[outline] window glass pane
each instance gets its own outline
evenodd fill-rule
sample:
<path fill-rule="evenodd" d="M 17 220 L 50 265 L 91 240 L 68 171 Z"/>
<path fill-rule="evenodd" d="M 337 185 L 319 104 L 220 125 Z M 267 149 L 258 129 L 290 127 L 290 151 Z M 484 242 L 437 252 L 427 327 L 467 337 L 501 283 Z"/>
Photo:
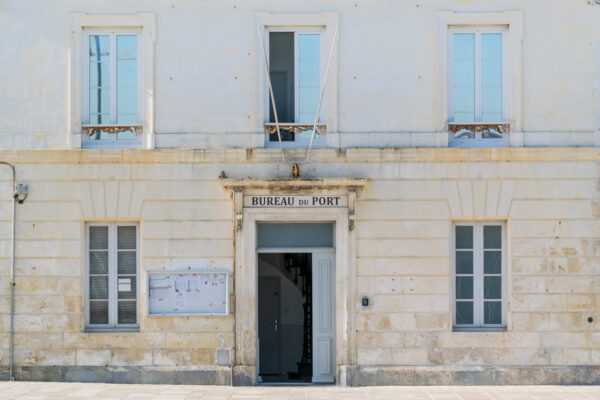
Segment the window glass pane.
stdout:
<path fill-rule="evenodd" d="M 501 236 L 501 226 L 484 226 L 483 231 L 484 229 L 484 249 L 501 249 L 502 245 Z"/>
<path fill-rule="evenodd" d="M 469 325 L 473 324 L 473 302 L 464 302 L 456 302 L 456 325 Z"/>
<path fill-rule="evenodd" d="M 133 124 L 137 123 L 137 36 L 133 35 L 119 35 L 117 38 L 117 102 L 116 106 L 117 110 L 117 124 Z"/>
<path fill-rule="evenodd" d="M 128 130 L 126 131 L 119 132 L 115 135 L 117 136 L 117 140 L 136 140 L 137 138 L 136 134 Z M 135 124 L 135 122 L 127 122 L 123 122 L 123 124 Z M 131 116 L 132 120 L 131 121 L 135 118 L 137 118 L 137 116 Z"/>
<path fill-rule="evenodd" d="M 118 301 L 118 324 L 137 324 L 136 317 L 136 301 Z"/>
<path fill-rule="evenodd" d="M 484 251 L 484 274 L 501 274 L 501 251 Z"/>
<path fill-rule="evenodd" d="M 118 245 L 118 249 L 136 249 L 136 226 L 118 226 L 117 229 L 118 238 L 117 236 Z"/>
<path fill-rule="evenodd" d="M 117 49 L 117 61 L 130 61 L 135 62 L 137 59 L 137 35 L 117 35 L 116 41 Z"/>
<path fill-rule="evenodd" d="M 89 295 L 90 299 L 108 299 L 108 276 L 90 276 L 89 287 L 90 292 Z"/>
<path fill-rule="evenodd" d="M 109 89 L 109 80 L 110 63 L 106 62 L 97 63 L 95 62 L 90 62 L 89 75 L 90 89 L 99 89 L 97 88 Z"/>
<path fill-rule="evenodd" d="M 117 284 L 118 288 L 118 299 L 136 299 L 136 278 L 131 276 L 119 276 Z"/>
<path fill-rule="evenodd" d="M 137 97 L 136 88 L 125 88 L 117 87 L 117 119 L 133 121 L 128 123 L 134 123 L 137 121 L 132 118 L 131 114 L 136 115 L 137 107 Z"/>
<path fill-rule="evenodd" d="M 454 97 L 453 101 L 454 107 L 454 122 L 474 122 L 475 118 L 475 64 L 474 60 L 475 42 L 475 34 L 454 34 L 454 43 L 453 66 L 454 71 L 453 82 Z"/>
<path fill-rule="evenodd" d="M 474 88 L 455 86 L 454 93 L 454 104 L 455 122 L 474 122 L 475 117 L 474 106 L 475 99 L 474 92 Z M 457 120 L 457 118 L 462 120 Z"/>
<path fill-rule="evenodd" d="M 110 62 L 110 41 L 108 35 L 89 35 L 89 53 L 90 61 L 97 62 Z"/>
<path fill-rule="evenodd" d="M 108 226 L 90 226 L 89 229 L 89 241 L 90 239 L 89 248 L 94 249 L 108 250 Z"/>
<path fill-rule="evenodd" d="M 105 35 L 91 35 L 89 39 L 89 118 L 91 124 L 105 124 L 109 123 L 104 114 L 110 113 L 110 43 L 109 36 Z"/>
<path fill-rule="evenodd" d="M 482 112 L 482 122 L 487 123 L 501 122 L 502 121 L 502 117 L 501 113 L 496 113 Z M 491 132 L 489 131 L 485 134 L 482 133 L 482 137 L 485 138 L 500 138 L 502 137 L 501 133 L 497 132 Z"/>
<path fill-rule="evenodd" d="M 490 302 L 486 301 L 484 304 L 484 324 L 502 324 L 502 319 L 501 302 Z"/>
<path fill-rule="evenodd" d="M 456 238 L 456 249 L 473 249 L 473 226 L 455 226 Z"/>
<path fill-rule="evenodd" d="M 90 140 L 109 140 L 111 139 L 111 135 L 109 133 L 101 131 L 102 130 L 97 130 L 87 138 Z M 91 119 L 90 124 L 102 124 L 99 122 L 95 122 Z M 105 119 L 106 122 L 103 123 L 108 123 L 108 115 Z"/>
<path fill-rule="evenodd" d="M 294 122 L 295 116 L 295 107 L 294 94 L 295 78 L 294 73 L 295 69 L 294 62 L 294 32 L 269 32 L 269 68 L 271 81 L 279 122 Z M 269 98 L 270 116 L 269 122 L 275 122 L 275 117 L 271 102 L 271 98 Z M 275 140 L 278 140 L 275 135 Z"/>
<path fill-rule="evenodd" d="M 89 306 L 90 308 L 90 324 L 108 324 L 108 301 L 91 301 Z"/>
<path fill-rule="evenodd" d="M 136 252 L 132 251 L 118 251 L 118 274 L 136 274 Z"/>
<path fill-rule="evenodd" d="M 502 60 L 502 33 L 482 33 L 481 37 L 482 53 L 482 60 Z"/>
<path fill-rule="evenodd" d="M 473 251 L 456 251 L 456 274 L 473 274 Z"/>
<path fill-rule="evenodd" d="M 454 83 L 457 87 L 461 87 L 465 86 L 471 88 L 473 87 L 474 83 L 474 79 L 475 73 L 474 64 L 472 60 L 455 60 L 454 65 Z"/>
<path fill-rule="evenodd" d="M 94 120 L 96 124 L 105 124 L 109 123 L 110 103 L 110 92 L 108 88 L 97 89 L 95 88 L 90 88 L 89 96 L 89 100 L 90 120 Z"/>
<path fill-rule="evenodd" d="M 456 276 L 456 299 L 473 299 L 473 276 Z"/>
<path fill-rule="evenodd" d="M 258 223 L 257 227 L 258 247 L 283 247 L 287 248 L 292 247 L 333 247 L 334 227 L 333 223 Z"/>
<path fill-rule="evenodd" d="M 484 299 L 501 299 L 501 276 L 484 276 Z"/>
<path fill-rule="evenodd" d="M 501 87 L 488 87 L 482 89 L 482 102 L 481 106 L 482 118 L 482 122 L 502 122 L 502 97 L 502 91 Z"/>
<path fill-rule="evenodd" d="M 318 106 L 320 93 L 319 60 L 319 34 L 300 34 L 298 38 L 298 98 L 299 118 L 298 123 L 314 123 Z"/>
<path fill-rule="evenodd" d="M 502 34 L 498 33 L 492 34 L 481 34 L 481 52 L 482 56 L 481 63 L 481 100 L 482 122 L 502 122 Z"/>
<path fill-rule="evenodd" d="M 93 275 L 97 275 L 108 274 L 108 251 L 91 251 L 89 254 L 89 264 L 90 262 L 89 270 L 89 274 Z"/>

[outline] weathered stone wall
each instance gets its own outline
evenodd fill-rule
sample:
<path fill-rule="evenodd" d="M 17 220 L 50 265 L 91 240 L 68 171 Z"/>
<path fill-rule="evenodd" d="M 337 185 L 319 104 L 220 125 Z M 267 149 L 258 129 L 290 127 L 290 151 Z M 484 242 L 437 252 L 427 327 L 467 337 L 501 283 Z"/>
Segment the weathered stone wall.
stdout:
<path fill-rule="evenodd" d="M 396 383 L 444 383 L 448 376 L 423 381 L 407 380 L 420 367 L 476 368 L 489 366 L 508 369 L 552 366 L 568 372 L 571 366 L 595 366 L 600 361 L 600 269 L 600 152 L 596 149 L 515 149 L 475 150 L 439 149 L 315 151 L 313 164 L 301 166 L 301 177 L 367 177 L 371 180 L 358 196 L 356 230 L 356 314 L 356 375 L 349 383 Z M 217 178 L 223 170 L 230 177 L 290 177 L 290 166 L 277 163 L 278 151 L 265 150 L 251 154 L 244 151 L 147 151 L 2 151 L 0 158 L 16 163 L 18 181 L 29 183 L 30 193 L 24 204 L 17 206 L 15 363 L 23 377 L 63 379 L 186 382 L 195 380 L 229 384 L 234 354 L 234 306 L 230 317 L 147 317 L 144 271 L 169 267 L 173 258 L 204 258 L 208 266 L 233 268 L 234 250 L 233 201 Z M 451 220 L 486 220 L 495 218 L 508 221 L 508 325 L 505 332 L 452 332 Z M 85 244 L 84 221 L 139 220 L 141 237 L 140 294 L 140 333 L 84 333 Z M 0 174 L 0 267 L 1 365 L 8 365 L 10 238 L 10 175 L 7 167 Z M 359 299 L 364 295 L 371 297 L 371 306 L 363 310 Z M 226 350 L 228 359 L 217 363 L 217 352 Z M 596 380 L 575 375 L 571 382 Z M 188 381 L 184 374 L 201 370 Z M 232 282 L 232 288 L 249 282 Z M 70 370 L 52 367 L 83 367 Z M 546 382 L 558 382 L 545 375 Z"/>

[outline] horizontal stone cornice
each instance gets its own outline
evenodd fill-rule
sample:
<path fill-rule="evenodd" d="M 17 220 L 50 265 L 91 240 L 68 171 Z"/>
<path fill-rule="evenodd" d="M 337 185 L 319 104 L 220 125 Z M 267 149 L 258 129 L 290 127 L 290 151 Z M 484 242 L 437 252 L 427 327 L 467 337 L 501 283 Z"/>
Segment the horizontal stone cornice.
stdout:
<path fill-rule="evenodd" d="M 567 148 L 397 148 L 359 148 L 337 149 L 312 149 L 310 163 L 360 163 L 365 162 L 386 163 L 409 162 L 517 162 L 530 161 L 534 162 L 561 161 L 600 161 L 600 148 L 579 148 L 569 147 Z M 178 163 L 278 163 L 282 162 L 280 149 L 262 149 L 162 149 L 156 150 L 134 149 L 37 150 L 0 150 L 0 160 L 17 164 L 110 164 L 129 163 L 133 164 Z M 286 159 L 301 159 L 306 153 L 306 149 L 286 149 Z"/>

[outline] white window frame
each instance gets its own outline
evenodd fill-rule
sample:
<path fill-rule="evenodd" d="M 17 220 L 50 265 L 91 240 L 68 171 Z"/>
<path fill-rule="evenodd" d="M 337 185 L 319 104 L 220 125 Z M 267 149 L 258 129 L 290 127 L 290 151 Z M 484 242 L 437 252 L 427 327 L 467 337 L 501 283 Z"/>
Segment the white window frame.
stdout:
<path fill-rule="evenodd" d="M 137 83 L 137 102 L 136 106 L 137 114 L 137 119 L 135 125 L 142 125 L 142 63 L 143 57 L 142 50 L 141 30 L 134 28 L 110 29 L 112 28 L 98 28 L 94 29 L 85 29 L 83 35 L 83 45 L 82 54 L 84 54 L 83 60 L 83 88 L 82 92 L 83 96 L 82 101 L 83 108 L 82 117 L 82 127 L 90 124 L 89 110 L 89 56 L 87 56 L 89 49 L 89 36 L 100 35 L 109 36 L 110 48 L 110 78 L 109 82 L 110 86 L 110 110 L 109 123 L 103 125 L 108 127 L 113 126 L 117 126 L 117 98 L 116 94 L 117 90 L 117 60 L 116 37 L 122 35 L 136 35 L 136 41 Z M 140 147 L 141 143 L 141 135 L 137 135 L 135 140 L 117 140 L 117 134 L 109 134 L 110 138 L 106 140 L 92 140 L 85 134 L 82 139 L 84 147 L 115 147 L 120 148 L 135 147 Z"/>
<path fill-rule="evenodd" d="M 443 11 L 437 12 L 437 55 L 436 59 L 437 91 L 435 102 L 435 127 L 438 143 L 443 147 L 450 145 L 457 147 L 489 147 L 509 145 L 513 147 L 523 146 L 522 118 L 522 59 L 523 25 L 524 16 L 522 11 L 516 10 L 493 12 L 463 12 Z M 503 140 L 485 139 L 450 139 L 451 134 L 448 130 L 449 116 L 449 89 L 450 67 L 449 30 L 465 28 L 473 30 L 478 29 L 498 28 L 503 26 L 506 30 L 506 54 L 503 54 L 503 85 L 506 89 L 506 95 L 502 98 L 506 103 L 506 109 L 505 122 L 510 125 L 510 134 L 504 134 Z"/>
<path fill-rule="evenodd" d="M 279 121 L 280 125 L 288 126 L 299 125 L 308 125 L 298 123 L 299 113 L 299 92 L 298 88 L 299 82 L 298 65 L 299 59 L 298 36 L 301 34 L 319 34 L 319 78 L 320 84 L 319 91 L 323 88 L 325 69 L 326 67 L 324 57 L 326 57 L 323 44 L 324 28 L 314 27 L 271 27 L 266 30 L 265 37 L 265 49 L 267 53 L 267 57 L 270 66 L 270 32 L 288 32 L 294 34 L 294 122 Z M 274 124 L 268 121 L 271 119 L 270 110 L 271 102 L 270 98 L 269 83 L 267 79 L 265 81 L 267 95 L 265 100 L 266 114 L 265 124 Z M 282 142 L 288 147 L 304 147 L 308 145 L 310 139 L 297 139 L 290 141 Z M 320 111 L 318 124 L 326 124 L 326 102 L 324 98 Z M 322 135 L 316 136 L 312 145 L 316 147 L 322 146 L 323 142 Z M 266 139 L 268 145 L 279 147 L 279 140 L 270 140 L 270 136 L 268 133 Z M 309 123 L 312 127 L 313 122 Z"/>
<path fill-rule="evenodd" d="M 454 331 L 487 330 L 491 331 L 498 330 L 502 331 L 506 330 L 507 322 L 507 253 L 506 249 L 507 237 L 506 223 L 503 221 L 491 221 L 464 221 L 456 222 L 452 224 L 452 296 L 452 318 Z M 484 324 L 484 296 L 483 279 L 484 275 L 483 270 L 483 226 L 501 226 L 501 242 L 502 246 L 501 253 L 501 275 L 502 279 L 501 288 L 501 300 L 502 320 L 500 324 Z M 456 226 L 473 226 L 473 303 L 474 313 L 473 324 L 456 324 L 456 232 Z"/>
<path fill-rule="evenodd" d="M 452 27 L 448 32 L 448 66 L 449 70 L 448 74 L 448 102 L 449 110 L 448 119 L 449 123 L 454 122 L 454 41 L 454 34 L 458 33 L 475 34 L 475 52 L 474 56 L 475 86 L 475 120 L 473 124 L 483 124 L 508 123 L 507 110 L 508 106 L 507 73 L 507 27 L 488 27 L 460 28 Z M 487 33 L 497 33 L 502 34 L 502 121 L 481 122 L 482 117 L 481 108 L 481 35 Z M 477 139 L 481 139 L 481 132 L 477 132 Z M 464 139 L 468 141 L 474 139 Z M 496 140 L 494 139 L 484 139 L 487 140 Z"/>
<path fill-rule="evenodd" d="M 269 63 L 270 64 L 269 52 L 270 46 L 270 32 L 288 32 L 294 34 L 294 107 L 294 122 L 295 124 L 299 117 L 298 96 L 299 74 L 297 73 L 298 69 L 298 38 L 299 34 L 319 34 L 319 71 L 320 89 L 322 89 L 325 69 L 323 57 L 326 57 L 323 46 L 323 37 L 324 29 L 305 27 L 273 27 L 266 30 L 266 37 L 265 46 Z M 267 95 L 265 100 L 267 113 L 266 121 L 270 120 L 271 116 L 269 112 L 271 106 L 268 81 L 265 82 Z M 319 119 L 320 124 L 325 124 L 326 103 L 323 102 Z M 290 123 L 285 121 L 279 122 L 290 126 Z"/>
<path fill-rule="evenodd" d="M 68 103 L 69 148 L 75 149 L 84 148 L 129 148 L 133 147 L 151 149 L 155 147 L 154 125 L 154 47 L 156 35 L 156 17 L 154 13 L 112 14 L 102 14 L 70 13 L 68 20 L 69 44 L 69 96 Z M 138 102 L 140 123 L 142 132 L 137 134 L 139 141 L 135 144 L 124 141 L 85 140 L 82 130 L 84 118 L 89 118 L 89 111 L 84 113 L 84 87 L 85 37 L 85 33 L 96 30 L 111 30 L 120 31 L 135 30 L 139 31 L 138 54 L 138 66 L 142 70 L 138 75 L 140 95 Z"/>
<path fill-rule="evenodd" d="M 140 233 L 139 223 L 129 222 L 91 222 L 85 224 L 85 232 L 86 238 L 85 253 L 85 325 L 86 331 L 90 332 L 99 331 L 139 331 L 140 313 Z M 90 260 L 89 256 L 90 250 L 90 228 L 95 226 L 108 227 L 108 240 L 109 246 L 108 251 L 109 259 L 108 274 L 109 278 L 108 301 L 109 319 L 108 324 L 90 324 L 90 308 L 89 267 Z M 117 242 L 117 228 L 120 226 L 135 226 L 136 232 L 136 324 L 118 324 L 118 305 Z"/>

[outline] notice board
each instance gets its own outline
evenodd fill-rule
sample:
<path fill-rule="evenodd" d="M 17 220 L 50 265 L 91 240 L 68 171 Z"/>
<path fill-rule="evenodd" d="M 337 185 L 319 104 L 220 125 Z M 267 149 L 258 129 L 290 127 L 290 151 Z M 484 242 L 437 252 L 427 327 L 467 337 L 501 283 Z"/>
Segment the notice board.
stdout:
<path fill-rule="evenodd" d="M 228 287 L 229 273 L 224 271 L 186 270 L 188 271 L 151 271 L 147 272 L 148 280 L 147 290 L 148 296 L 148 315 L 227 315 L 229 311 L 228 297 Z"/>

